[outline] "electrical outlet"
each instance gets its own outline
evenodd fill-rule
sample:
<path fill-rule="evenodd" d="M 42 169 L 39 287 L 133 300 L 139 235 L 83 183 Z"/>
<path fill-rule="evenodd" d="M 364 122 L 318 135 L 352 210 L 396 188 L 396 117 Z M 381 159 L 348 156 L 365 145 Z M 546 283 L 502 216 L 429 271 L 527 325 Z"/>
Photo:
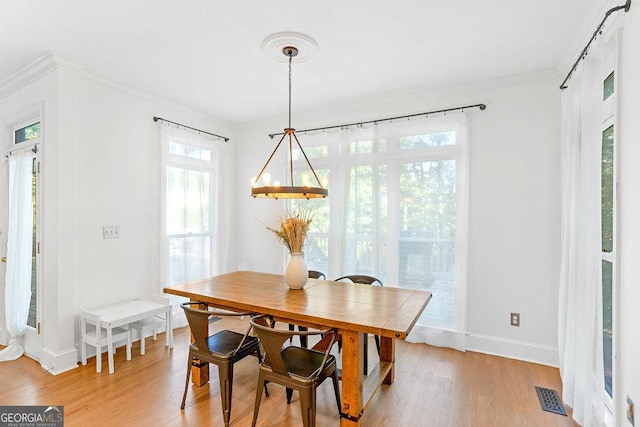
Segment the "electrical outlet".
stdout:
<path fill-rule="evenodd" d="M 103 226 L 103 239 L 112 239 L 119 238 L 119 226 Z"/>
<path fill-rule="evenodd" d="M 628 395 L 627 398 L 627 418 L 631 425 L 632 426 L 634 426 L 634 403 Z"/>
<path fill-rule="evenodd" d="M 510 322 L 511 326 L 520 326 L 520 313 L 511 313 L 510 316 Z"/>

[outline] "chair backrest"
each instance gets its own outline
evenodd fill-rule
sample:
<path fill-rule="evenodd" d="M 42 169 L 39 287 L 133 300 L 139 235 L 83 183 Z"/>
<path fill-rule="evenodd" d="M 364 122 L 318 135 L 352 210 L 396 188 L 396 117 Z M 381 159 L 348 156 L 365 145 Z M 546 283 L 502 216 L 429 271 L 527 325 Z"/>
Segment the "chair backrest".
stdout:
<path fill-rule="evenodd" d="M 216 310 L 209 310 L 208 304 L 201 302 L 185 302 L 180 305 L 184 310 L 194 341 L 195 345 L 199 351 L 209 351 L 208 340 L 208 336 L 209 318 L 213 316 L 250 316 L 254 313 L 239 313 Z M 251 329 L 250 325 L 238 346 L 231 354 L 234 354 L 244 343 Z"/>
<path fill-rule="evenodd" d="M 81 336 L 84 337 L 88 336 L 89 333 L 94 331 L 89 331 L 87 328 L 87 324 L 93 325 L 95 328 L 95 335 L 97 340 L 101 340 L 101 321 L 100 316 L 89 311 L 82 310 L 81 319 Z"/>
<path fill-rule="evenodd" d="M 282 348 L 285 342 L 295 335 L 300 336 L 321 335 L 332 334 L 333 338 L 325 353 L 322 363 L 312 376 L 316 376 L 323 370 L 331 348 L 336 338 L 336 331 L 331 329 L 319 331 L 292 331 L 281 329 L 275 329 L 275 323 L 271 317 L 264 315 L 252 317 L 250 323 L 264 348 L 269 365 L 274 373 L 288 377 L 290 377 L 281 355 Z"/>
<path fill-rule="evenodd" d="M 308 276 L 309 278 L 318 279 L 324 279 L 326 278 L 325 274 L 319 271 L 311 270 L 308 271 Z"/>
<path fill-rule="evenodd" d="M 208 342 L 207 344 L 209 318 L 213 315 L 209 313 L 207 303 L 188 302 L 181 305 L 184 310 L 194 341 L 195 346 L 201 351 L 208 351 Z"/>
<path fill-rule="evenodd" d="M 372 276 L 364 275 L 347 275 L 334 280 L 339 281 L 349 280 L 354 283 L 364 284 L 371 285 L 383 286 L 382 282 L 378 279 Z"/>

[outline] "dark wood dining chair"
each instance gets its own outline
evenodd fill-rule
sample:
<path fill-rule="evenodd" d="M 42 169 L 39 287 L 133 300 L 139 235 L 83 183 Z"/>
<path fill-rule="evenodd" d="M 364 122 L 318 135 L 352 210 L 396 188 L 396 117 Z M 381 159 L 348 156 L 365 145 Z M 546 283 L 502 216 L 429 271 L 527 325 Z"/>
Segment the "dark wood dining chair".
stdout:
<path fill-rule="evenodd" d="M 383 286 L 382 282 L 378 279 L 372 276 L 364 275 L 348 275 L 335 279 L 335 281 L 350 281 L 356 283 L 377 286 Z M 365 356 L 363 366 L 364 364 L 364 374 L 367 375 L 368 373 L 368 334 L 364 333 L 364 352 Z M 379 336 L 376 335 L 374 336 L 378 355 L 380 354 L 380 343 Z M 341 346 L 340 340 L 338 345 Z"/>
<path fill-rule="evenodd" d="M 319 271 L 313 270 L 308 270 L 308 277 L 314 279 L 320 279 L 322 280 L 326 278 L 325 274 Z M 307 347 L 307 338 L 302 336 L 300 338 L 302 347 Z M 290 331 L 294 331 L 296 325 L 292 324 L 289 324 L 289 329 Z M 306 331 L 307 329 L 306 327 L 298 326 L 299 330 L 302 331 Z M 291 337 L 290 342 L 292 341 L 293 337 Z"/>
<path fill-rule="evenodd" d="M 319 271 L 313 270 L 309 270 L 308 272 L 308 276 L 309 278 L 318 279 L 322 279 L 322 280 L 326 278 L 325 274 Z"/>
<path fill-rule="evenodd" d="M 283 344 L 293 335 L 308 336 L 314 335 L 331 336 L 336 337 L 336 329 L 317 331 L 290 331 L 282 329 L 275 329 L 273 320 L 270 316 L 262 315 L 253 317 L 250 321 L 255 333 L 259 338 L 266 354 L 264 360 L 260 365 L 252 426 L 256 426 L 262 395 L 262 387 L 268 382 L 279 384 L 287 388 L 287 405 L 291 402 L 293 390 L 298 390 L 300 397 L 300 402 L 304 427 L 314 427 L 316 415 L 316 389 L 327 377 L 332 379 L 335 396 L 339 415 L 341 411 L 340 394 L 338 383 L 336 358 L 330 354 L 331 345 L 323 352 L 291 345 L 283 348 Z"/>
<path fill-rule="evenodd" d="M 248 334 L 251 330 L 250 324 L 244 334 L 227 330 L 221 330 L 209 336 L 209 321 L 210 317 L 247 316 L 255 315 L 252 313 L 239 313 L 217 310 L 211 310 L 205 302 L 186 302 L 181 304 L 186 316 L 193 338 L 194 342 L 190 344 L 189 351 L 185 388 L 180 409 L 184 409 L 188 390 L 192 364 L 193 359 L 214 364 L 218 367 L 221 400 L 225 427 L 229 426 L 231 412 L 233 377 L 234 364 L 247 356 L 256 354 L 260 363 L 262 359 L 260 351 L 259 339 Z M 265 394 L 268 392 L 265 383 Z"/>

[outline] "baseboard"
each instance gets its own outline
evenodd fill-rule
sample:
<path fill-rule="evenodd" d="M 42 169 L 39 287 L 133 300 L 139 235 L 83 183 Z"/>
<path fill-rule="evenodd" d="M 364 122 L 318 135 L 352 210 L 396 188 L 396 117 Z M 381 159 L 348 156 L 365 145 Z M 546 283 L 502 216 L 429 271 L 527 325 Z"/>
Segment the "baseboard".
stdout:
<path fill-rule="evenodd" d="M 434 328 L 422 325 L 416 325 L 408 337 L 406 341 L 424 343 L 434 346 L 451 348 L 461 351 L 471 351 L 535 363 L 554 367 L 558 367 L 558 348 L 545 346 L 532 343 L 513 340 L 492 336 L 460 332 L 453 330 Z"/>
<path fill-rule="evenodd" d="M 558 348 L 546 346 L 531 343 L 505 339 L 499 337 L 476 334 L 468 334 L 466 343 L 467 345 L 466 350 L 519 360 L 555 367 L 559 367 L 558 358 Z"/>
<path fill-rule="evenodd" d="M 52 374 L 57 375 L 68 371 L 78 367 L 78 354 L 76 349 L 74 348 L 69 349 L 62 352 L 54 353 L 44 347 L 40 355 L 40 363 L 43 369 Z"/>
<path fill-rule="evenodd" d="M 172 325 L 173 329 L 180 328 L 186 326 L 188 326 L 188 321 L 187 323 L 186 317 L 183 310 L 180 310 L 180 312 L 175 312 L 175 310 L 172 314 Z"/>

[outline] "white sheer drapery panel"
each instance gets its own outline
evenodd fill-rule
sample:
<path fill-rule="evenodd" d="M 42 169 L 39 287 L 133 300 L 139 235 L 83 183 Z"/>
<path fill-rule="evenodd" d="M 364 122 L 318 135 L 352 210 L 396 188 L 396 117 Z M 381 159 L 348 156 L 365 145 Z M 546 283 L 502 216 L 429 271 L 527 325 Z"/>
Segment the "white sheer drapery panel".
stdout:
<path fill-rule="evenodd" d="M 418 322 L 410 338 L 414 341 L 465 350 L 466 308 L 466 228 L 468 198 L 465 152 L 467 145 L 467 115 L 453 114 L 447 116 L 401 120 L 368 127 L 354 127 L 336 132 L 304 136 L 305 151 L 318 154 L 310 159 L 316 170 L 330 169 L 329 191 L 331 196 L 326 200 L 294 201 L 293 206 L 319 207 L 323 217 L 313 224 L 305 251 L 308 268 L 323 271 L 329 279 L 351 274 L 365 274 L 377 277 L 387 286 L 413 287 L 430 290 L 439 295 L 427 308 L 445 315 L 451 321 L 430 324 L 426 317 Z M 407 222 L 405 211 L 400 212 L 402 202 L 416 212 L 426 211 L 422 204 L 433 203 L 438 207 L 443 197 L 452 203 L 453 213 L 442 222 L 454 223 L 452 234 L 436 235 L 427 223 L 425 215 Z M 433 288 L 431 246 L 446 243 L 452 247 L 448 255 L 446 278 L 438 278 L 438 289 Z M 443 168 L 448 161 L 446 167 L 455 171 L 453 175 L 432 183 L 446 187 L 440 197 L 415 190 L 417 186 L 425 189 L 431 172 Z M 405 253 L 407 245 L 418 246 L 409 262 Z M 403 236 L 416 230 L 417 238 Z M 438 137 L 445 138 L 446 142 L 437 142 Z M 325 251 L 326 240 L 326 256 L 316 254 Z M 408 274 L 407 263 L 413 265 Z"/>
<path fill-rule="evenodd" d="M 5 281 L 5 313 L 7 330 L 11 336 L 9 345 L 0 352 L 0 361 L 14 360 L 22 356 L 24 351 L 20 343 L 20 337 L 25 333 L 27 322 L 31 295 L 33 235 L 33 220 L 34 216 L 32 196 L 32 183 L 33 153 L 29 150 L 11 153 L 9 160 L 9 219 L 7 239 L 7 265 Z"/>
<path fill-rule="evenodd" d="M 564 402 L 573 408 L 573 418 L 580 424 L 586 426 L 603 426 L 605 406 L 604 399 L 605 388 L 604 381 L 602 324 L 601 196 L 602 79 L 602 71 L 606 51 L 616 48 L 617 41 L 613 39 L 606 43 L 599 43 L 591 47 L 589 54 L 574 73 L 567 89 L 562 93 L 561 164 L 561 189 L 562 223 L 558 329 L 559 360 Z"/>
<path fill-rule="evenodd" d="M 231 169 L 233 162 L 233 148 L 228 143 L 213 137 L 186 129 L 162 123 L 161 134 L 163 148 L 166 152 L 165 202 L 166 246 L 167 255 L 166 280 L 169 285 L 196 280 L 227 272 L 228 268 L 230 209 L 232 205 L 232 195 L 228 190 L 231 178 Z"/>
<path fill-rule="evenodd" d="M 353 147 L 351 142 L 372 141 L 372 157 L 377 159 L 379 155 L 377 143 L 377 126 L 369 128 L 356 128 L 344 130 L 339 133 L 338 156 L 333 158 L 338 160 L 331 169 L 332 178 L 331 185 L 331 201 L 338 206 L 338 213 L 332 216 L 331 221 L 335 226 L 330 227 L 336 231 L 330 240 L 334 242 L 335 251 L 330 251 L 329 262 L 329 277 L 339 277 L 348 274 L 356 274 L 355 266 L 348 264 L 349 239 L 358 233 L 352 198 L 352 186 L 358 178 L 351 172 L 359 166 L 378 165 L 377 161 L 362 163 L 358 162 L 357 157 L 351 151 Z M 380 201 L 378 196 L 374 191 L 371 198 L 372 212 L 372 230 L 371 235 L 373 252 L 371 270 L 368 274 L 381 278 L 380 260 L 384 257 L 380 252 L 383 247 L 380 229 L 381 224 Z M 378 175 L 374 168 L 372 172 L 372 188 L 379 188 Z"/>
<path fill-rule="evenodd" d="M 432 216 L 440 222 L 453 224 L 448 232 L 444 230 L 428 229 L 437 240 L 444 241 L 451 239 L 454 253 L 446 264 L 450 275 L 447 279 L 434 280 L 426 289 L 432 292 L 433 297 L 408 337 L 407 341 L 451 348 L 461 351 L 466 351 L 467 319 L 467 291 L 469 192 L 468 178 L 469 116 L 464 111 L 451 114 L 431 117 L 427 119 L 417 118 L 407 122 L 399 122 L 389 126 L 382 126 L 378 134 L 380 140 L 391 139 L 401 128 L 404 135 L 437 134 L 442 132 L 455 134 L 455 144 L 434 147 L 434 153 L 427 158 L 415 157 L 405 157 L 401 163 L 423 162 L 433 167 L 449 168 L 453 175 L 447 177 L 453 180 L 447 185 L 439 181 L 441 193 L 423 199 L 423 203 L 440 206 L 449 202 L 453 202 L 453 210 L 447 213 L 445 208 L 430 212 Z M 389 191 L 389 206 L 398 206 L 402 201 L 398 198 L 406 196 Z M 409 287 L 413 285 L 406 284 L 400 286 Z"/>
<path fill-rule="evenodd" d="M 215 237 L 213 241 L 213 275 L 223 274 L 232 270 L 229 263 L 231 211 L 231 209 L 234 204 L 235 191 L 232 191 L 233 183 L 234 147 L 231 142 L 226 142 L 221 139 L 212 141 L 216 154 L 216 181 L 214 192 L 214 216 L 213 229 Z"/>

